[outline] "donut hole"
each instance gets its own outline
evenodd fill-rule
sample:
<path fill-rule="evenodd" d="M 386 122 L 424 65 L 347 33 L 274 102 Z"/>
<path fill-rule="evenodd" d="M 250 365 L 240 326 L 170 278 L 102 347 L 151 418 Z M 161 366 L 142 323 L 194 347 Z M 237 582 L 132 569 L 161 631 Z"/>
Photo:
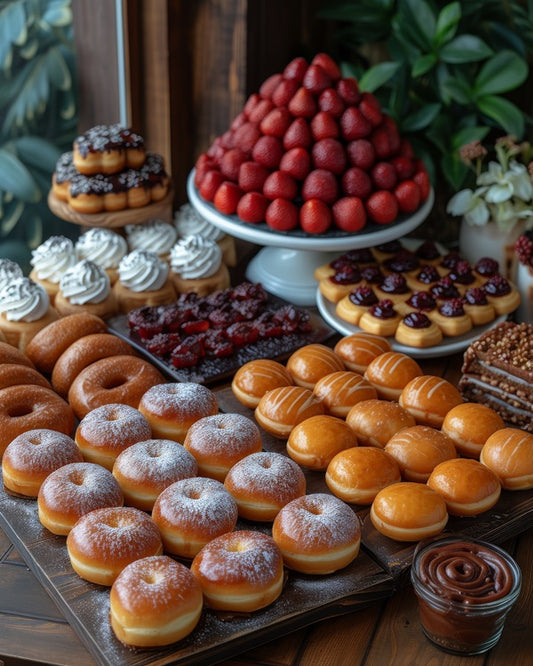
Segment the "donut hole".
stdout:
<path fill-rule="evenodd" d="M 272 460 L 268 459 L 265 459 L 260 461 L 260 465 L 265 469 L 270 469 L 272 466 Z"/>
<path fill-rule="evenodd" d="M 75 471 L 71 474 L 70 478 L 70 482 L 76 486 L 80 486 L 84 485 L 85 480 L 85 476 L 83 472 L 79 471 Z"/>
<path fill-rule="evenodd" d="M 323 511 L 322 510 L 319 506 L 310 506 L 306 507 L 306 509 L 310 514 L 315 515 L 317 516 L 322 515 Z"/>
<path fill-rule="evenodd" d="M 7 413 L 9 417 L 13 418 L 22 417 L 26 416 L 32 413 L 33 409 L 32 407 L 24 404 L 15 405 L 11 406 L 7 409 Z"/>
<path fill-rule="evenodd" d="M 228 552 L 240 553 L 249 550 L 250 546 L 246 541 L 241 540 L 231 543 L 227 544 L 227 548 Z"/>
<path fill-rule="evenodd" d="M 161 576 L 154 572 L 148 572 L 141 575 L 141 578 L 146 584 L 151 585 L 155 585 L 159 583 L 161 579 Z"/>
<path fill-rule="evenodd" d="M 187 488 L 189 489 L 185 489 L 184 493 L 187 498 L 193 500 L 200 500 L 202 497 L 202 491 L 199 489 L 191 488 Z"/>
<path fill-rule="evenodd" d="M 121 387 L 123 385 L 127 382 L 127 377 L 121 374 L 122 375 L 111 376 L 105 381 L 102 384 L 102 388 L 106 390 L 110 390 Z M 110 415 L 110 420 L 118 420 L 119 416 L 115 414 Z"/>

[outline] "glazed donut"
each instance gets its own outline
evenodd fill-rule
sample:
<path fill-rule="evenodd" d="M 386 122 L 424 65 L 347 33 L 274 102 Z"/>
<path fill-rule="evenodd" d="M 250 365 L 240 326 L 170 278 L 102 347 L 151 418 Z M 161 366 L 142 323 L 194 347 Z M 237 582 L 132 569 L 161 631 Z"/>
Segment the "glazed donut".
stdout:
<path fill-rule="evenodd" d="M 123 644 L 135 647 L 152 647 L 168 645 L 180 640 L 192 632 L 200 619 L 203 607 L 202 589 L 196 578 L 186 566 L 165 555 L 142 558 L 126 566 L 115 580 L 110 591 L 110 624 L 115 635 Z"/>
<path fill-rule="evenodd" d="M 313 392 L 318 399 L 322 402 L 328 414 L 345 419 L 352 406 L 361 401 L 370 399 L 377 398 L 377 390 L 361 375 L 351 371 L 339 371 L 326 375 L 318 380 L 314 387 Z"/>
<path fill-rule="evenodd" d="M 333 350 L 326 346 L 321 344 L 310 344 L 302 347 L 294 352 L 287 361 L 286 368 L 293 380 L 295 384 L 312 390 L 318 380 L 325 375 L 338 371 L 345 370 L 344 364 L 341 358 L 337 356 Z"/>
<path fill-rule="evenodd" d="M 66 542 L 72 568 L 81 578 L 100 585 L 111 586 L 122 570 L 130 563 L 145 557 L 161 555 L 163 551 L 162 540 L 158 529 L 153 520 L 144 512 L 132 507 L 119 506 L 96 509 L 82 516 L 69 532 Z"/>
<path fill-rule="evenodd" d="M 268 359 L 258 359 L 246 363 L 238 369 L 233 378 L 231 386 L 234 395 L 244 406 L 254 409 L 257 405 L 264 394 L 268 391 L 281 386 L 293 385 L 294 381 L 285 367 L 279 362 Z"/>
<path fill-rule="evenodd" d="M 503 429 L 505 425 L 500 415 L 488 406 L 470 402 L 457 405 L 447 412 L 441 427 L 442 432 L 452 439 L 459 454 L 464 457 L 479 458 L 482 448 L 489 437 L 498 430 Z"/>
<path fill-rule="evenodd" d="M 47 388 L 51 389 L 52 387 L 46 378 L 35 369 L 25 365 L 13 363 L 2 363 L 0 366 L 0 389 L 22 384 L 43 386 Z"/>
<path fill-rule="evenodd" d="M 370 505 L 378 492 L 387 486 L 401 481 L 400 470 L 395 460 L 382 449 L 366 446 L 347 449 L 338 453 L 331 461 L 327 468 L 325 477 L 326 483 L 331 492 L 342 500 L 350 504 Z"/>
<path fill-rule="evenodd" d="M 131 445 L 151 438 L 151 429 L 149 423 L 137 409 L 126 404 L 116 403 L 109 403 L 96 408 L 88 412 L 81 420 L 75 432 L 75 440 L 83 455 L 85 461 L 99 464 L 111 471 L 118 455 Z"/>
<path fill-rule="evenodd" d="M 16 347 L 4 341 L 0 341 L 0 364 L 17 364 L 32 368 L 36 367 L 27 355 Z"/>
<path fill-rule="evenodd" d="M 214 393 L 205 386 L 191 382 L 171 383 L 161 383 L 148 389 L 141 398 L 138 408 L 151 425 L 154 437 L 169 439 L 183 443 L 188 430 L 192 424 L 203 417 L 218 414 L 218 404 Z"/>
<path fill-rule="evenodd" d="M 412 379 L 423 374 L 423 372 L 418 363 L 413 359 L 405 354 L 399 352 L 391 351 L 380 355 L 370 362 L 363 376 L 376 388 L 379 398 L 397 401 L 405 385 Z"/>
<path fill-rule="evenodd" d="M 93 333 L 102 333 L 107 331 L 107 326 L 101 318 L 85 312 L 81 312 L 71 315 L 65 316 L 41 329 L 27 345 L 25 352 L 37 369 L 48 375 L 52 373 L 54 365 L 63 352 L 74 342 L 81 337 Z"/>
<path fill-rule="evenodd" d="M 347 425 L 352 429 L 360 444 L 373 447 L 384 448 L 391 437 L 404 428 L 415 425 L 416 421 L 413 416 L 396 402 L 377 399 L 371 399 L 357 403 L 352 407 L 346 418 Z"/>
<path fill-rule="evenodd" d="M 73 382 L 82 370 L 94 362 L 104 358 L 119 355 L 135 355 L 131 345 L 117 336 L 107 333 L 97 333 L 84 336 L 72 343 L 60 356 L 54 366 L 51 377 L 52 385 L 55 391 L 65 398 Z"/>
<path fill-rule="evenodd" d="M 359 519 L 352 509 L 345 503 L 336 497 L 323 493 L 315 493 L 295 499 L 282 508 L 273 522 L 272 535 L 281 550 L 285 565 L 291 569 L 306 574 L 328 574 L 343 568 L 352 562 L 359 553 L 361 530 Z"/>
<path fill-rule="evenodd" d="M 348 369 L 361 374 L 365 372 L 367 367 L 372 360 L 384 352 L 392 351 L 390 343 L 386 338 L 361 331 L 342 338 L 337 342 L 334 348 L 334 352 L 341 358 Z"/>
<path fill-rule="evenodd" d="M 8 444 L 17 436 L 29 430 L 44 428 L 56 430 L 67 435 L 71 435 L 74 429 L 75 419 L 73 411 L 69 405 L 51 389 L 42 386 L 21 384 L 0 389 L 0 459 Z"/>
<path fill-rule="evenodd" d="M 358 442 L 353 430 L 342 419 L 329 415 L 316 415 L 308 418 L 296 425 L 289 435 L 286 446 L 288 455 L 298 464 L 317 471 L 325 470 L 334 456 L 340 451 L 357 446 Z"/>
<path fill-rule="evenodd" d="M 116 355 L 96 361 L 84 369 L 74 380 L 68 392 L 68 400 L 77 417 L 81 420 L 90 411 L 100 406 L 112 403 L 120 403 L 137 408 L 142 397 L 148 389 L 161 383 L 164 379 L 160 372 L 149 362 L 138 357 L 127 355 Z"/>
<path fill-rule="evenodd" d="M 260 452 L 249 455 L 238 462 L 231 468 L 224 482 L 226 488 L 234 498 L 237 504 L 240 516 L 245 519 L 265 522 L 273 521 L 279 510 L 289 502 L 305 494 L 306 490 L 306 482 L 304 474 L 297 464 L 282 454 L 273 452 Z"/>
<path fill-rule="evenodd" d="M 234 530 L 238 517 L 238 508 L 234 499 L 221 482 L 206 477 L 194 477 L 177 481 L 166 488 L 156 500 L 152 513 L 152 518 L 160 530 L 166 551 L 180 557 L 193 558 L 205 544 L 220 535 Z"/>
<path fill-rule="evenodd" d="M 43 482 L 39 491 L 37 500 L 39 520 L 44 527 L 55 534 L 62 535 L 67 535 L 80 517 L 96 509 L 107 507 L 123 506 L 123 495 L 118 483 L 109 471 L 96 464 L 81 462 L 67 464 L 50 473 Z"/>
<path fill-rule="evenodd" d="M 198 476 L 198 466 L 194 457 L 184 449 L 182 445 L 172 440 L 148 439 L 131 445 L 122 451 L 115 460 L 112 471 L 124 494 L 125 504 L 147 511 L 152 511 L 156 499 L 163 490 L 176 481 L 186 478 Z"/>
<path fill-rule="evenodd" d="M 428 487 L 439 493 L 445 500 L 449 514 L 460 516 L 475 516 L 493 507 L 497 502 L 501 493 L 501 486 L 499 478 L 493 471 L 477 460 L 466 458 L 456 458 L 439 463 L 432 472 L 427 482 Z"/>
<path fill-rule="evenodd" d="M 408 382 L 402 391 L 398 401 L 401 406 L 408 410 L 419 424 L 432 426 L 438 428 L 442 426 L 446 414 L 454 407 L 461 404 L 463 400 L 458 390 L 448 381 L 440 377 L 426 375 L 415 378 Z"/>
<path fill-rule="evenodd" d="M 231 467 L 241 459 L 253 453 L 260 452 L 262 448 L 261 436 L 257 427 L 253 420 L 237 413 L 227 413 L 223 414 L 215 414 L 201 418 L 191 425 L 184 440 L 184 447 L 195 457 L 201 475 L 223 481 Z"/>
<path fill-rule="evenodd" d="M 287 439 L 294 427 L 303 420 L 315 415 L 324 414 L 325 408 L 310 389 L 299 386 L 288 386 L 275 388 L 267 392 L 261 399 L 254 412 L 255 418 L 258 424 L 269 433 L 280 439 Z"/>
<path fill-rule="evenodd" d="M 402 476 L 405 480 L 425 483 L 438 463 L 458 457 L 453 441 L 445 434 L 429 426 L 417 425 L 403 429 L 392 436 L 385 447 L 385 451 L 392 456 L 399 466 Z"/>
<path fill-rule="evenodd" d="M 370 515 L 371 522 L 377 531 L 386 536 L 397 541 L 416 541 L 439 534 L 447 524 L 448 518 L 446 503 L 441 495 L 425 484 L 403 481 L 386 487 L 377 494 L 371 506 Z"/>
<path fill-rule="evenodd" d="M 490 435 L 482 449 L 479 460 L 497 475 L 503 488 L 510 490 L 528 490 L 533 488 L 533 435 L 517 428 L 503 428 Z"/>
<path fill-rule="evenodd" d="M 2 475 L 5 489 L 12 493 L 30 497 L 36 497 L 43 482 L 50 473 L 62 466 L 70 463 L 83 461 L 81 453 L 71 437 L 63 433 L 44 428 L 30 430 L 15 437 L 7 447 L 2 458 Z"/>
<path fill-rule="evenodd" d="M 271 536 L 255 531 L 242 530 L 224 534 L 214 539 L 203 547 L 193 560 L 191 570 L 201 584 L 206 604 L 216 610 L 246 612 L 252 612 L 265 607 L 274 602 L 281 595 L 284 579 L 283 560 L 280 550 Z"/>

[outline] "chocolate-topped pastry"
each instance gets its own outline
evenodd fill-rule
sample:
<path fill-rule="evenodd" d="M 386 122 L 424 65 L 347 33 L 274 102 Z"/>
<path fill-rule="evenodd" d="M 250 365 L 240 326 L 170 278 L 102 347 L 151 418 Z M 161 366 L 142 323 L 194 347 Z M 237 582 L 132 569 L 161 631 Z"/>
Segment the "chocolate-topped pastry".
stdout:
<path fill-rule="evenodd" d="M 78 172 L 87 175 L 92 175 L 100 173 L 107 174 L 117 173 L 125 168 L 131 168 L 138 169 L 144 164 L 146 156 L 143 137 L 131 129 L 122 127 L 118 124 L 95 126 L 76 138 L 73 145 L 73 162 Z"/>
<path fill-rule="evenodd" d="M 73 154 L 72 151 L 63 153 L 57 161 L 55 171 L 52 178 L 52 189 L 54 193 L 60 200 L 67 201 L 70 184 L 72 180 L 78 173 L 73 163 Z"/>

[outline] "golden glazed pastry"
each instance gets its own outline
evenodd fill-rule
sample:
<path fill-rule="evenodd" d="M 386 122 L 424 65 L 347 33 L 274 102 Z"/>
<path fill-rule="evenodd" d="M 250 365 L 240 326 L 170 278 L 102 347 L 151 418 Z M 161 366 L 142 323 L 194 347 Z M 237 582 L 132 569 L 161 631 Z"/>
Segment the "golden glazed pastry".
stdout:
<path fill-rule="evenodd" d="M 233 378 L 231 386 L 234 395 L 244 406 L 255 409 L 260 400 L 267 391 L 283 386 L 293 385 L 294 381 L 285 367 L 279 362 L 268 359 L 257 359 L 246 363 L 238 369 Z"/>
<path fill-rule="evenodd" d="M 322 344 L 308 344 L 295 351 L 287 360 L 286 367 L 295 384 L 312 390 L 317 382 L 323 377 L 332 373 L 346 370 L 343 361 L 328 347 Z"/>
<path fill-rule="evenodd" d="M 315 385 L 313 392 L 318 399 L 322 402 L 328 414 L 342 418 L 345 418 L 352 407 L 360 401 L 377 398 L 377 391 L 363 376 L 357 373 L 345 370 L 342 370 L 323 376 Z"/>
<path fill-rule="evenodd" d="M 415 425 L 415 420 L 413 416 L 396 402 L 387 400 L 375 399 L 369 399 L 358 403 L 352 407 L 346 418 L 347 425 L 352 429 L 361 445 L 384 448 L 391 437 L 403 429 Z"/>
<path fill-rule="evenodd" d="M 441 428 L 442 432 L 452 439 L 459 454 L 464 457 L 478 458 L 485 443 L 492 434 L 505 427 L 502 417 L 490 407 L 477 403 L 466 402 L 455 406 L 446 414 Z"/>
<path fill-rule="evenodd" d="M 377 389 L 379 398 L 390 400 L 397 400 L 406 384 L 414 378 L 423 374 L 422 370 L 417 362 L 409 356 L 400 352 L 390 351 L 377 356 L 374 360 L 370 362 L 363 376 Z"/>
<path fill-rule="evenodd" d="M 413 415 L 418 424 L 427 425 L 440 428 L 446 415 L 450 410 L 463 402 L 461 394 L 452 384 L 443 378 L 430 375 L 416 377 L 407 383 L 399 397 L 399 404 Z"/>
<path fill-rule="evenodd" d="M 533 488 L 533 435 L 516 428 L 503 428 L 490 435 L 481 451 L 480 461 L 495 473 L 498 477 L 502 486 L 509 490 L 528 490 Z"/>
<path fill-rule="evenodd" d="M 257 423 L 265 430 L 276 437 L 282 439 L 288 438 L 293 428 L 306 419 L 312 416 L 324 414 L 325 410 L 323 405 L 316 397 L 311 390 L 300 386 L 285 386 L 268 391 L 261 399 L 254 412 Z"/>
<path fill-rule="evenodd" d="M 303 466 L 315 470 L 325 470 L 333 457 L 340 451 L 357 446 L 357 439 L 353 431 L 342 419 L 329 415 L 316 415 L 306 419 L 294 427 L 287 440 L 287 452 L 294 461 Z"/>
<path fill-rule="evenodd" d="M 390 343 L 386 338 L 374 335 L 364 332 L 358 332 L 351 335 L 341 338 L 336 344 L 333 351 L 341 358 L 348 369 L 358 373 L 363 374 L 371 361 L 382 353 L 392 350 Z"/>

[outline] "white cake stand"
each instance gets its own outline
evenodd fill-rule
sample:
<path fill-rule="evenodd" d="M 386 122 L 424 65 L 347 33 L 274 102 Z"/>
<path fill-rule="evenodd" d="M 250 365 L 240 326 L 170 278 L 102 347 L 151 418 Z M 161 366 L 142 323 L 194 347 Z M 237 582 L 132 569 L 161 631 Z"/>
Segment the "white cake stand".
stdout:
<path fill-rule="evenodd" d="M 343 251 L 369 247 L 394 240 L 414 230 L 425 220 L 433 205 L 434 199 L 434 190 L 415 214 L 387 226 L 373 225 L 364 231 L 356 234 L 348 234 L 337 232 L 316 236 L 311 236 L 302 231 L 296 231 L 284 233 L 271 230 L 264 222 L 258 225 L 242 222 L 236 215 L 230 216 L 221 214 L 211 203 L 204 200 L 199 194 L 194 184 L 194 169 L 189 176 L 187 184 L 187 191 L 190 202 L 200 215 L 228 234 L 255 244 L 264 246 L 250 262 L 246 271 L 246 278 L 252 282 L 260 282 L 267 291 L 296 305 L 311 306 L 316 304 L 317 283 L 314 274 L 316 268 L 330 261 Z"/>

